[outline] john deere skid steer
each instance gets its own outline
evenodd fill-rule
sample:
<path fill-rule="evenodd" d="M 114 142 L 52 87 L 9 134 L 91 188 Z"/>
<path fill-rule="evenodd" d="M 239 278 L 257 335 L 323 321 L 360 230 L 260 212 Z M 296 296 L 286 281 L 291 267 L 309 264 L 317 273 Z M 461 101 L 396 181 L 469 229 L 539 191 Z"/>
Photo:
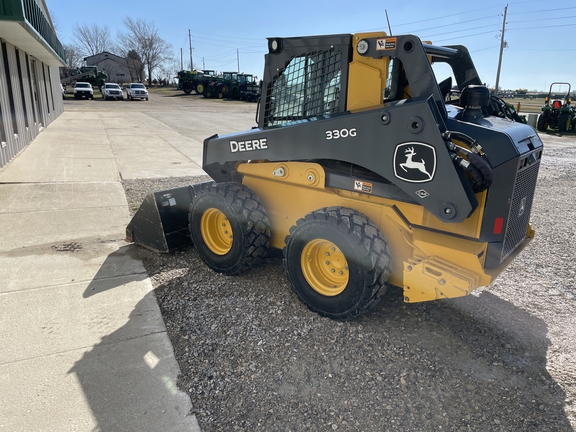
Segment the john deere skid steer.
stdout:
<path fill-rule="evenodd" d="M 257 113 L 258 126 L 245 132 L 207 138 L 204 142 L 203 168 L 214 181 L 150 194 L 127 227 L 127 240 L 163 253 L 192 242 L 205 263 L 216 272 L 235 275 L 262 262 L 270 247 L 283 250 L 285 272 L 296 295 L 313 311 L 332 318 L 345 318 L 361 314 L 376 303 L 389 285 L 402 287 L 406 303 L 463 296 L 492 282 L 535 236 L 529 221 L 543 145 L 533 127 L 504 118 L 489 111 L 489 92 L 478 76 L 467 49 L 462 46 L 433 46 L 412 35 L 390 37 L 381 32 L 288 38 L 269 38 L 260 100 Z M 438 83 L 430 65 L 443 62 L 450 66 L 461 95 L 460 100 L 444 102 L 453 85 L 451 77 Z"/>

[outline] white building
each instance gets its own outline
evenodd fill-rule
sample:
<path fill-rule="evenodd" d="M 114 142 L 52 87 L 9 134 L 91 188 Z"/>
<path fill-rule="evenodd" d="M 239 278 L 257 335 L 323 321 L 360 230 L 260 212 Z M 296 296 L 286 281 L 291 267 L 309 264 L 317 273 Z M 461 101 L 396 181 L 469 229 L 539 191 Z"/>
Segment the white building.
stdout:
<path fill-rule="evenodd" d="M 0 5 L 0 168 L 13 158 L 40 133 L 42 129 L 56 119 L 63 111 L 63 101 L 60 84 L 59 67 L 65 66 L 65 52 L 57 37 L 44 0 L 1 0 Z"/>
<path fill-rule="evenodd" d="M 116 55 L 105 51 L 104 52 L 84 58 L 87 66 L 97 66 L 98 70 L 104 72 L 108 77 L 105 81 L 115 83 L 127 83 L 131 82 L 131 75 L 125 58 Z"/>

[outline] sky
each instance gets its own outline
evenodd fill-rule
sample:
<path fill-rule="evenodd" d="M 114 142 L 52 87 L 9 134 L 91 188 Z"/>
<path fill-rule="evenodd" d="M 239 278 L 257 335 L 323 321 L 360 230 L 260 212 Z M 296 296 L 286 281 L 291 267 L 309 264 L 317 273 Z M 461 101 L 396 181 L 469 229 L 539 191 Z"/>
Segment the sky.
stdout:
<path fill-rule="evenodd" d="M 339 0 L 320 2 L 297 0 L 266 2 L 245 2 L 221 0 L 211 6 L 205 1 L 188 1 L 165 3 L 147 0 L 99 0 L 94 13 L 88 13 L 86 8 L 72 5 L 65 0 L 45 0 L 62 44 L 75 44 L 73 28 L 82 24 L 108 26 L 114 39 L 119 31 L 124 31 L 123 18 L 127 16 L 154 24 L 161 38 L 171 45 L 179 67 L 181 58 L 186 70 L 190 61 L 190 39 L 192 44 L 192 58 L 196 69 L 213 69 L 219 71 L 238 71 L 262 77 L 268 37 L 285 37 L 384 31 L 390 34 L 387 16 L 393 35 L 414 34 L 437 45 L 459 44 L 468 47 L 482 81 L 490 87 L 495 86 L 501 41 L 504 13 L 506 6 L 507 10 L 504 38 L 506 47 L 503 51 L 499 88 L 513 90 L 523 88 L 533 91 L 547 91 L 552 82 L 570 82 L 576 90 L 576 47 L 574 30 L 576 26 L 576 1 L 570 0 L 565 2 L 534 0 L 504 2 L 499 0 L 486 0 L 479 2 L 452 2 L 437 0 L 419 0 L 384 2 L 354 2 Z"/>

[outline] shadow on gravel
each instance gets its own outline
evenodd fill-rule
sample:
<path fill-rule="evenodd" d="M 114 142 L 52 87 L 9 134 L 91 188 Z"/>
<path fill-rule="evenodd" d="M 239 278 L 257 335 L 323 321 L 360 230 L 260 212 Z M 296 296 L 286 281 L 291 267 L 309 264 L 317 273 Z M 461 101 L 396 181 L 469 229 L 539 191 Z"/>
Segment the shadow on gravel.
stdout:
<path fill-rule="evenodd" d="M 390 291 L 373 311 L 352 321 L 340 322 L 327 319 L 310 312 L 293 295 L 285 279 L 279 257 L 274 257 L 265 265 L 242 276 L 228 277 L 213 273 L 205 267 L 193 248 L 174 255 L 147 254 L 143 262 L 153 277 L 157 297 L 182 372 L 179 387 L 189 393 L 203 432 L 227 430 L 276 431 L 361 431 L 427 431 L 431 430 L 470 431 L 573 431 L 563 411 L 565 394 L 546 371 L 547 329 L 543 321 L 488 292 L 458 300 L 405 305 L 400 290 Z"/>

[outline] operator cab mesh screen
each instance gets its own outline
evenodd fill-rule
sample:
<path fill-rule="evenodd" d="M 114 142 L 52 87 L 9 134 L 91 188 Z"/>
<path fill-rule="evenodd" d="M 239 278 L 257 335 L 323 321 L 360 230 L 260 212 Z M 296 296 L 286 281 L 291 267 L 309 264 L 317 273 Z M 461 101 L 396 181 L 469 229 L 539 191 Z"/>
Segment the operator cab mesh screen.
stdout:
<path fill-rule="evenodd" d="M 321 51 L 294 57 L 290 60 L 267 89 L 265 111 L 265 126 L 275 126 L 282 125 L 296 121 L 336 113 L 339 109 L 341 66 L 341 52 L 333 50 Z"/>

